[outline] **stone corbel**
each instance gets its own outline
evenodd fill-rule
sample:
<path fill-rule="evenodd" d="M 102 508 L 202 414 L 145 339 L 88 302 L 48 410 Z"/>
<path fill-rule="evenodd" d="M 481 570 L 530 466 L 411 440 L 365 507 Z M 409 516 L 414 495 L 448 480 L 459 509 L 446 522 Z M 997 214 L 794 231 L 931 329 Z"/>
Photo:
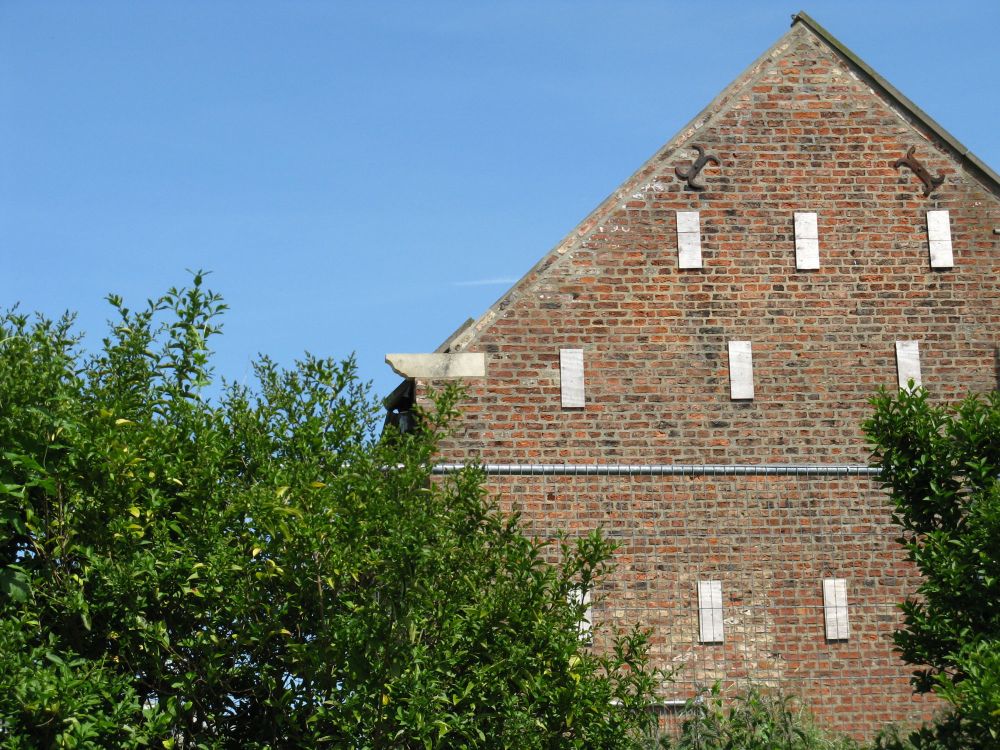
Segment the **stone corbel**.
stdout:
<path fill-rule="evenodd" d="M 486 373 L 485 353 L 390 353 L 385 356 L 386 363 L 399 375 L 405 378 L 432 379 L 452 379 L 484 377 Z"/>

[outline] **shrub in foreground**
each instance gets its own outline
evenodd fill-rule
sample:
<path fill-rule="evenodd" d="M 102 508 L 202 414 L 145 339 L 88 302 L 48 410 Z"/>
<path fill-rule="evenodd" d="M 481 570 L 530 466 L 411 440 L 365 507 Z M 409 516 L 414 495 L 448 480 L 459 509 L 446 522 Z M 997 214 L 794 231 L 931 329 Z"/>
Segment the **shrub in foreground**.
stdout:
<path fill-rule="evenodd" d="M 429 466 L 454 409 L 455 394 L 442 394 L 416 434 L 378 436 L 379 410 L 356 379 L 353 363 L 308 357 L 286 371 L 264 357 L 255 364 L 256 385 L 213 385 L 209 346 L 224 306 L 196 274 L 191 289 L 174 289 L 135 312 L 113 297 L 116 319 L 97 354 L 83 354 L 68 319 L 52 321 L 10 313 L 0 319 L 0 745 L 7 747 L 124 747 L 231 748 L 633 747 L 646 729 L 659 676 L 648 668 L 646 636 L 638 631 L 619 635 L 608 653 L 592 653 L 579 638 L 583 606 L 572 592 L 591 586 L 607 571 L 611 546 L 597 534 L 562 546 L 555 566 L 544 561 L 551 553 L 522 534 L 516 517 L 504 516 L 486 500 L 478 473 L 469 470 L 447 481 L 431 481 Z"/>
<path fill-rule="evenodd" d="M 955 407 L 932 404 L 923 388 L 882 393 L 874 400 L 875 412 L 865 425 L 874 458 L 894 508 L 894 518 L 901 530 L 900 541 L 922 576 L 916 596 L 901 604 L 905 621 L 894 637 L 903 659 L 914 667 L 913 684 L 918 693 L 934 692 L 948 702 L 949 710 L 940 720 L 904 740 L 917 748 L 1000 748 L 1000 598 L 1000 392 L 969 397 Z M 885 748 L 890 746 L 899 739 L 882 738 Z"/>
<path fill-rule="evenodd" d="M 666 737 L 661 740 L 661 747 L 667 750 L 860 750 L 860 746 L 850 738 L 826 732 L 818 727 L 807 710 L 794 698 L 781 692 L 753 685 L 740 692 L 725 697 L 717 684 L 710 689 L 705 689 L 687 703 L 681 713 L 680 730 L 676 737 Z"/>

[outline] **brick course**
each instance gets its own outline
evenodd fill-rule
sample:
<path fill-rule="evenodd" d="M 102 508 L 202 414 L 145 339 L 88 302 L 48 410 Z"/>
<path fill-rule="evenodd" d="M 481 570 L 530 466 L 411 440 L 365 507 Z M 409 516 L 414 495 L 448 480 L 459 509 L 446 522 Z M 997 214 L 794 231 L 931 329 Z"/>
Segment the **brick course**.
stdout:
<path fill-rule="evenodd" d="M 452 342 L 450 351 L 486 352 L 487 376 L 467 381 L 468 395 L 456 434 L 444 446 L 441 460 L 495 463 L 863 463 L 868 459 L 859 424 L 869 413 L 868 401 L 879 386 L 896 387 L 895 341 L 919 340 L 923 382 L 939 400 L 997 388 L 1000 321 L 1000 253 L 992 227 L 1000 224 L 997 183 L 969 168 L 933 127 L 890 99 L 852 60 L 806 22 L 798 24 L 545 258 L 479 321 Z M 749 678 L 787 684 L 833 725 L 863 736 L 889 721 L 925 715 L 930 704 L 910 695 L 906 669 L 891 652 L 891 633 L 898 619 L 894 605 L 915 587 L 915 576 L 896 547 L 884 496 L 869 479 L 655 477 L 497 477 L 489 483 L 505 507 L 520 509 L 532 531 L 546 538 L 561 530 L 575 535 L 599 526 L 621 542 L 617 572 L 595 599 L 594 620 L 620 626 L 637 622 L 654 628 L 655 656 L 662 665 L 688 664 L 670 690 L 685 698 L 694 683 Z M 696 580 L 722 579 L 728 639 L 722 644 L 698 644 Z M 852 636 L 844 643 L 824 638 L 821 581 L 825 577 L 847 578 Z M 559 349 L 584 349 L 587 405 L 581 411 L 561 408 Z M 730 400 L 727 347 L 730 340 L 753 341 L 754 400 Z M 930 269 L 925 212 L 942 209 L 949 211 L 955 267 Z M 677 269 L 677 211 L 700 211 L 702 269 Z M 795 266 L 794 212 L 818 214 L 819 269 L 798 272 Z M 699 175 L 706 189 L 694 192 L 673 172 L 694 160 L 694 143 L 720 158 Z M 892 166 L 912 146 L 930 173 L 946 180 L 928 199 L 913 172 Z"/>

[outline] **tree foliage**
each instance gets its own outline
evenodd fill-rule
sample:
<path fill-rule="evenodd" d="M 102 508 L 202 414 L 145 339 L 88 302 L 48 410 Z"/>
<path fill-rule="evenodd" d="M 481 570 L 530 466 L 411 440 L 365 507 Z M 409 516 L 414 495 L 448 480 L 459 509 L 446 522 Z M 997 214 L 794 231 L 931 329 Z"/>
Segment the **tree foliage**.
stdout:
<path fill-rule="evenodd" d="M 549 549 L 522 535 L 517 518 L 503 515 L 487 501 L 476 471 L 432 481 L 429 470 L 437 443 L 454 413 L 455 393 L 443 393 L 415 435 L 377 435 L 378 410 L 355 377 L 354 365 L 308 356 L 288 370 L 263 357 L 255 364 L 256 384 L 213 386 L 209 347 L 225 305 L 204 287 L 199 273 L 189 289 L 174 289 L 137 311 L 111 297 L 115 317 L 98 353 L 84 354 L 67 318 L 55 321 L 9 313 L 0 320 L 0 745 L 7 747 L 348 747 L 629 747 L 641 737 L 660 676 L 646 667 L 646 636 L 638 631 L 616 635 L 608 652 L 592 652 L 579 637 L 583 606 L 573 594 L 606 574 L 611 547 L 598 534 Z"/>
<path fill-rule="evenodd" d="M 969 397 L 955 408 L 933 405 L 922 388 L 912 392 L 882 393 L 874 401 L 875 413 L 864 425 L 873 449 L 874 464 L 882 469 L 881 480 L 888 489 L 902 533 L 901 542 L 922 576 L 917 596 L 903 603 L 904 625 L 894 636 L 904 660 L 917 667 L 913 679 L 917 692 L 934 691 L 950 703 L 954 711 L 936 727 L 926 729 L 912 740 L 925 746 L 994 748 L 1000 746 L 1000 495 L 1000 391 L 984 397 Z"/>

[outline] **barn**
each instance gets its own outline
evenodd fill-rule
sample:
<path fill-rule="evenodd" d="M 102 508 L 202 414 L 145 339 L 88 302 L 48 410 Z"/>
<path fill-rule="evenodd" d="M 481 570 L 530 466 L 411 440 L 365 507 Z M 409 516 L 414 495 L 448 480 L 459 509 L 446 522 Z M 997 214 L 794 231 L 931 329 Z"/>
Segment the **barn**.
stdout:
<path fill-rule="evenodd" d="M 455 433 L 442 447 L 439 472 L 474 461 L 487 467 L 489 488 L 506 508 L 521 511 L 528 532 L 544 538 L 601 528 L 619 544 L 614 575 L 588 596 L 599 649 L 602 629 L 640 625 L 653 629 L 653 658 L 663 667 L 680 669 L 664 690 L 667 711 L 706 685 L 757 682 L 802 696 L 823 723 L 864 737 L 888 722 L 925 717 L 935 704 L 912 694 L 908 669 L 893 652 L 891 636 L 900 619 L 897 604 L 915 589 L 916 577 L 899 548 L 884 494 L 870 468 L 861 425 L 876 389 L 924 385 L 938 401 L 996 389 L 1000 378 L 1000 177 L 808 15 L 799 12 L 789 30 L 485 312 L 450 335 L 434 353 L 387 354 L 387 362 L 405 379 L 388 400 L 389 420 L 406 428 L 412 406 L 447 381 L 461 380 L 467 392 Z"/>

